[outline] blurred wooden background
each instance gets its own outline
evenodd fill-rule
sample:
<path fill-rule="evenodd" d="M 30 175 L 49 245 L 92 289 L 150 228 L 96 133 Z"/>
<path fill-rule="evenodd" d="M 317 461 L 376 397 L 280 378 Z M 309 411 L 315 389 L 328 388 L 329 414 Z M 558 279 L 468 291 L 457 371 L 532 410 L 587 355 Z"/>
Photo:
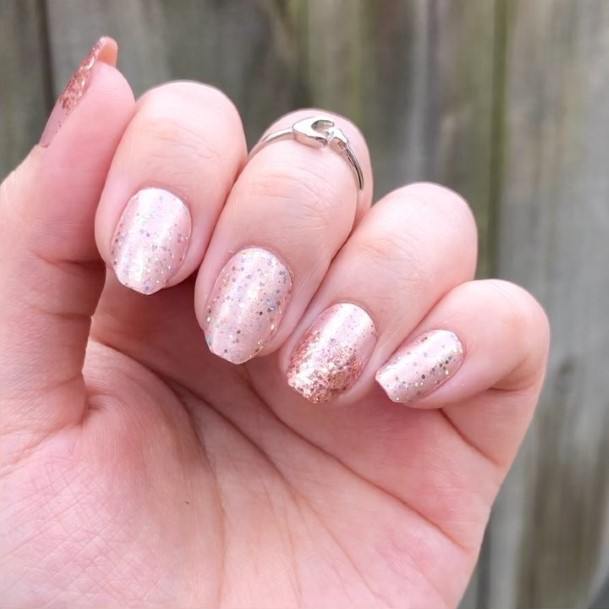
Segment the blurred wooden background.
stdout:
<path fill-rule="evenodd" d="M 599 0 L 0 0 L 0 175 L 7 173 L 37 139 L 54 99 L 87 49 L 103 32 L 116 37 L 121 46 L 120 66 L 138 93 L 167 79 L 186 78 L 213 83 L 226 91 L 240 107 L 251 143 L 276 116 L 299 106 L 314 105 L 344 113 L 361 126 L 372 148 L 378 196 L 408 181 L 426 179 L 446 183 L 467 197 L 476 213 L 481 235 L 480 276 L 497 275 L 523 284 L 546 305 L 554 327 L 553 353 L 546 390 L 535 422 L 494 511 L 477 573 L 463 602 L 463 609 L 510 609 L 582 607 L 609 607 L 609 298 L 609 158 L 609 1 Z"/>

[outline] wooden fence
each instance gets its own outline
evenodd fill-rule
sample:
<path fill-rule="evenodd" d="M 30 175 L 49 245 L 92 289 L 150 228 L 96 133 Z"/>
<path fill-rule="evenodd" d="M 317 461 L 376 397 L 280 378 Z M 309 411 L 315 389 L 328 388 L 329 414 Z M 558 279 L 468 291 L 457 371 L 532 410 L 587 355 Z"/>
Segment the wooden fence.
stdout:
<path fill-rule="evenodd" d="M 553 324 L 553 347 L 548 382 L 537 418 L 495 508 L 476 575 L 463 602 L 463 608 L 498 609 L 609 606 L 609 388 L 609 154 L 609 1 L 597 0 L 0 0 L 0 174 L 5 174 L 36 141 L 53 100 L 87 48 L 102 32 L 116 37 L 121 46 L 120 66 L 138 93 L 166 79 L 190 78 L 215 84 L 227 92 L 241 109 L 251 143 L 277 115 L 299 106 L 314 105 L 345 113 L 361 126 L 372 148 L 378 196 L 408 181 L 426 179 L 448 184 L 467 197 L 476 213 L 481 237 L 480 276 L 497 275 L 523 284 L 545 303 Z"/>

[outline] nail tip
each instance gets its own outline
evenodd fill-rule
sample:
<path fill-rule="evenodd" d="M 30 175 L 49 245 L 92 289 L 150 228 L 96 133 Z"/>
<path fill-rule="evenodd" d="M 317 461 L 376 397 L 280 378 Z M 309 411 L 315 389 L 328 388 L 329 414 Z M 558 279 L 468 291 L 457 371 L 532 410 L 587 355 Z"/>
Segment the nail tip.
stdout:
<path fill-rule="evenodd" d="M 289 270 L 276 256 L 267 250 L 256 247 L 247 247 L 234 254 L 225 264 L 216 279 L 205 310 L 205 322 L 203 328 L 210 351 L 216 355 L 232 363 L 239 364 L 245 363 L 257 355 L 274 337 L 291 294 L 291 282 Z"/>
<path fill-rule="evenodd" d="M 151 295 L 166 287 L 162 285 L 151 287 L 132 280 L 126 272 L 117 265 L 113 263 L 112 267 L 115 276 L 120 285 L 129 290 L 145 296 Z"/>
<path fill-rule="evenodd" d="M 244 357 L 240 357 L 224 349 L 215 347 L 212 339 L 210 340 L 206 333 L 206 343 L 210 352 L 215 356 L 234 365 L 241 365 L 251 360 L 254 356 L 252 355 Z"/>
<path fill-rule="evenodd" d="M 312 404 L 320 404 L 329 401 L 330 396 L 315 395 L 308 391 L 301 385 L 294 380 L 288 378 L 287 381 L 288 386 L 302 398 L 308 402 Z"/>
<path fill-rule="evenodd" d="M 378 371 L 375 375 L 375 381 L 383 392 L 386 397 L 391 401 L 395 403 L 402 403 L 399 398 L 392 395 L 388 387 L 383 383 L 381 371 Z"/>
<path fill-rule="evenodd" d="M 374 323 L 366 311 L 354 303 L 336 303 L 322 312 L 307 331 L 292 354 L 287 373 L 288 383 L 306 399 L 314 403 L 326 402 L 351 389 L 359 379 L 376 342 Z"/>
<path fill-rule="evenodd" d="M 162 290 L 166 286 L 160 286 L 149 289 L 146 289 L 146 287 L 141 287 L 123 280 L 117 275 L 117 279 L 122 286 L 138 294 L 146 296 L 150 296 Z"/>
<path fill-rule="evenodd" d="M 148 289 L 142 288 L 135 286 L 125 286 L 127 287 L 133 291 L 139 294 L 146 296 L 150 296 L 155 294 L 161 291 L 165 286 L 160 286 L 152 289 Z"/>
<path fill-rule="evenodd" d="M 93 45 L 71 76 L 63 91 L 59 96 L 48 119 L 38 144 L 43 148 L 48 148 L 68 116 L 76 106 L 90 84 L 92 70 L 98 61 L 116 68 L 118 57 L 118 44 L 111 36 L 101 36 Z"/>
<path fill-rule="evenodd" d="M 439 329 L 424 333 L 410 342 L 401 346 L 385 365 L 377 371 L 375 378 L 391 401 L 402 404 L 411 405 L 423 399 L 438 389 L 454 375 L 462 364 L 464 356 L 464 347 L 456 333 L 448 330 Z"/>
<path fill-rule="evenodd" d="M 388 390 L 378 372 L 375 375 L 374 380 L 385 393 L 388 394 Z"/>
<path fill-rule="evenodd" d="M 91 48 L 90 55 L 94 56 L 96 61 L 98 61 L 110 66 L 116 67 L 118 59 L 119 50 L 119 46 L 117 42 L 113 37 L 106 35 L 101 35 Z"/>

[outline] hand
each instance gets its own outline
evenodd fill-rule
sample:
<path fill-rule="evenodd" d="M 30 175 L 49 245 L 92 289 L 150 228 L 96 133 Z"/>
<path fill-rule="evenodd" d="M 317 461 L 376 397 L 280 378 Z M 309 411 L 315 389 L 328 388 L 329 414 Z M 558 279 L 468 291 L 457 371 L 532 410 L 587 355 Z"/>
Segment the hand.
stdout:
<path fill-rule="evenodd" d="M 238 113 L 224 95 L 211 87 L 187 82 L 164 84 L 134 102 L 130 88 L 114 66 L 117 48 L 107 39 L 98 44 L 54 112 L 40 144 L 3 183 L 0 198 L 0 594 L 2 608 L 251 607 L 456 607 L 474 567 L 489 511 L 533 413 L 542 382 L 548 346 L 548 325 L 542 309 L 526 291 L 504 281 L 473 281 L 476 258 L 475 226 L 467 205 L 453 192 L 427 183 L 393 191 L 371 209 L 372 173 L 364 138 L 348 120 L 336 116 L 363 167 L 365 186 L 360 193 L 348 164 L 335 150 L 320 150 L 289 140 L 268 144 L 246 163 L 246 145 Z M 314 112 L 303 111 L 281 118 L 272 129 L 283 128 Z"/>

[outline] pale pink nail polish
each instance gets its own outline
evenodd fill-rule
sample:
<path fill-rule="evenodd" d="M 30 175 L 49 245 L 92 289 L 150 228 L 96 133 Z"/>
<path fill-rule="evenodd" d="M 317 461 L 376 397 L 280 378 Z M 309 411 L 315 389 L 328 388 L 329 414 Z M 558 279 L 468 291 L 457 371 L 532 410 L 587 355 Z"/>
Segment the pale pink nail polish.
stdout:
<path fill-rule="evenodd" d="M 211 352 L 224 359 L 236 364 L 244 363 L 260 352 L 273 336 L 277 329 L 291 293 L 292 282 L 289 270 L 275 255 L 264 249 L 252 247 L 241 250 L 228 261 L 221 271 L 215 283 L 205 312 L 204 329 L 207 343 Z"/>
<path fill-rule="evenodd" d="M 102 36 L 93 46 L 72 75 L 65 88 L 58 98 L 40 138 L 39 145 L 43 147 L 49 146 L 53 138 L 70 114 L 78 104 L 85 93 L 89 85 L 93 68 L 99 60 L 112 65 L 116 65 L 117 49 L 117 43 L 111 38 Z"/>
<path fill-rule="evenodd" d="M 376 374 L 376 379 L 392 401 L 404 403 L 412 402 L 430 394 L 455 374 L 463 362 L 464 358 L 464 350 L 462 344 L 457 335 L 450 331 L 444 330 L 434 330 L 423 335 L 398 350 L 391 358 Z"/>
<path fill-rule="evenodd" d="M 123 285 L 143 294 L 151 294 L 165 287 L 181 265 L 187 250 L 191 233 L 191 216 L 188 208 L 182 200 L 168 191 L 158 188 L 145 188 L 136 193 L 128 202 L 121 217 L 113 238 L 111 248 L 112 264 L 117 278 Z"/>
<path fill-rule="evenodd" d="M 288 384 L 305 398 L 314 403 L 325 402 L 350 388 L 357 381 L 369 358 L 376 342 L 376 331 L 373 321 L 365 310 L 355 304 L 347 303 L 338 303 L 325 310 L 314 322 L 292 354 L 287 373 Z"/>

